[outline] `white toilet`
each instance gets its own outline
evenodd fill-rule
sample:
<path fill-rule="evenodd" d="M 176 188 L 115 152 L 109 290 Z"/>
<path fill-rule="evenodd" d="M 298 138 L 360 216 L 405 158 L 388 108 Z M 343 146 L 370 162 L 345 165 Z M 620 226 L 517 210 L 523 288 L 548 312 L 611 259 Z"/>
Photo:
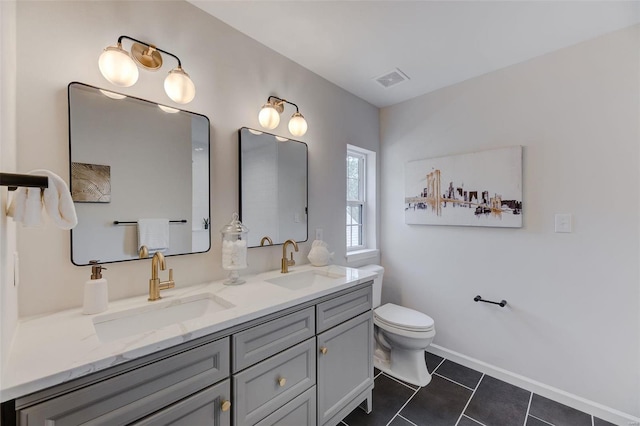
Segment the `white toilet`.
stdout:
<path fill-rule="evenodd" d="M 425 359 L 425 351 L 432 341 L 435 335 L 435 326 L 432 318 L 418 311 L 390 303 L 380 306 L 381 300 L 381 291 L 384 268 L 378 265 L 369 265 L 359 268 L 376 274 L 373 285 L 374 330 L 376 345 L 374 356 L 374 366 L 393 377 L 418 386 L 426 386 L 432 379 L 427 369 Z"/>

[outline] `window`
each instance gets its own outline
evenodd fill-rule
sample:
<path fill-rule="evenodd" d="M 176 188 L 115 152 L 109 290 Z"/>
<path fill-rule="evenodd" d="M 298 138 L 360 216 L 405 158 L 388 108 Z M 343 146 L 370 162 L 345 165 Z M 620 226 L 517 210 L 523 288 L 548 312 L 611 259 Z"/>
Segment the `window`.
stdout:
<path fill-rule="evenodd" d="M 346 187 L 346 263 L 361 264 L 365 262 L 376 262 L 379 255 L 377 248 L 377 242 L 376 219 L 377 215 L 376 198 L 376 152 L 347 144 L 346 161 L 346 170 L 347 174 Z"/>
<path fill-rule="evenodd" d="M 365 203 L 366 185 L 365 175 L 366 165 L 366 156 L 352 150 L 348 150 L 346 159 L 347 169 L 347 194 L 346 217 L 346 234 L 347 250 L 358 250 L 366 247 L 365 240 L 366 207 Z"/>

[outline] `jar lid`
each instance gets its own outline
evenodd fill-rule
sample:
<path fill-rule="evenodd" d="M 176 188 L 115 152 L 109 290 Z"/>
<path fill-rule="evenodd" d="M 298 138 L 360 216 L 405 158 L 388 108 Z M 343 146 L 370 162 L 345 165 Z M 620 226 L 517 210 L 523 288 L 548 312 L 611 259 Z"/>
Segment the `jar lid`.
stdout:
<path fill-rule="evenodd" d="M 249 231 L 247 227 L 242 224 L 239 220 L 239 217 L 237 213 L 234 213 L 232 217 L 233 217 L 232 221 L 228 224 L 223 227 L 220 231 L 223 234 L 235 234 L 244 233 Z"/>

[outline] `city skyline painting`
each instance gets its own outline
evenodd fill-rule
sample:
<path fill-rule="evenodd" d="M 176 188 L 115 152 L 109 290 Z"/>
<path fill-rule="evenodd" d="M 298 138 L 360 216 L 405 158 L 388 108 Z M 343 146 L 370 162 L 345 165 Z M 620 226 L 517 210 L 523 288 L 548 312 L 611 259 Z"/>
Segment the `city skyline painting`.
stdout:
<path fill-rule="evenodd" d="M 516 146 L 469 153 L 407 162 L 405 166 L 405 224 L 478 226 L 491 227 L 522 227 L 522 146 Z"/>

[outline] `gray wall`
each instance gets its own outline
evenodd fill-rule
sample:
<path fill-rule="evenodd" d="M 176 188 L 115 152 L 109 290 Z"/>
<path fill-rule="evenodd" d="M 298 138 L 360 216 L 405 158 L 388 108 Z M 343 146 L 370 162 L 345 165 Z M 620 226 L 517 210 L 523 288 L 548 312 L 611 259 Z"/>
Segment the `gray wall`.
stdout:
<path fill-rule="evenodd" d="M 336 263 L 344 263 L 345 182 L 344 159 L 347 142 L 378 151 L 379 143 L 378 109 L 254 41 L 186 2 L 161 1 L 157 2 L 18 2 L 17 7 L 17 87 L 19 95 L 17 108 L 18 168 L 23 171 L 45 167 L 62 176 L 68 176 L 68 139 L 66 87 L 71 80 L 115 90 L 99 73 L 97 62 L 103 48 L 114 43 L 123 34 L 150 42 L 177 55 L 196 85 L 197 95 L 186 109 L 208 116 L 211 121 L 212 249 L 209 253 L 168 258 L 168 267 L 173 268 L 177 287 L 225 278 L 226 274 L 221 267 L 221 244 L 219 231 L 238 209 L 238 129 L 243 126 L 258 128 L 257 114 L 269 95 L 276 95 L 290 99 L 297 104 L 309 123 L 309 132 L 299 139 L 309 144 L 309 225 L 311 234 L 316 227 L 324 229 L 324 237 L 336 254 Z M 19 229 L 17 247 L 21 257 L 20 317 L 81 306 L 83 284 L 90 276 L 90 268 L 73 266 L 69 259 L 69 233 L 50 226 L 42 229 Z M 146 293 L 150 271 L 150 260 L 113 264 L 104 275 L 108 280 L 111 300 Z M 176 65 L 166 56 L 164 68 L 154 74 L 142 70 L 137 85 L 116 91 L 172 106 L 163 89 L 165 73 Z M 276 269 L 280 266 L 281 247 L 249 249 L 249 273 Z M 305 263 L 310 241 L 295 256 L 298 263 Z M 288 137 L 287 120 L 272 132 Z"/>
<path fill-rule="evenodd" d="M 479 77 L 382 110 L 381 115 L 382 200 L 382 259 L 386 269 L 383 299 L 421 310 L 434 318 L 437 331 L 434 343 L 449 354 L 457 353 L 564 391 L 636 416 L 640 415 L 640 385 L 639 200 L 640 34 L 636 26 Z M 405 225 L 404 220 L 404 166 L 407 161 L 516 145 L 523 145 L 523 229 Z M 573 234 L 554 233 L 554 214 L 573 214 Z M 505 309 L 472 301 L 477 294 L 491 300 L 507 299 L 509 305 Z"/>

